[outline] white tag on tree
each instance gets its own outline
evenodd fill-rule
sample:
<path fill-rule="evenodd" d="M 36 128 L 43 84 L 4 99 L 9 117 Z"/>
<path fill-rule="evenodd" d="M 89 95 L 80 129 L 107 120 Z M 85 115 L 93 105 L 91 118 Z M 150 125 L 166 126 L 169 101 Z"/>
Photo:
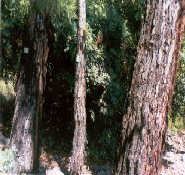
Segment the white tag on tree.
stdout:
<path fill-rule="evenodd" d="M 29 48 L 25 47 L 24 48 L 24 53 L 28 54 L 29 50 Z"/>
<path fill-rule="evenodd" d="M 81 62 L 82 61 L 82 57 L 78 55 L 77 56 L 76 62 L 77 60 L 77 62 Z"/>

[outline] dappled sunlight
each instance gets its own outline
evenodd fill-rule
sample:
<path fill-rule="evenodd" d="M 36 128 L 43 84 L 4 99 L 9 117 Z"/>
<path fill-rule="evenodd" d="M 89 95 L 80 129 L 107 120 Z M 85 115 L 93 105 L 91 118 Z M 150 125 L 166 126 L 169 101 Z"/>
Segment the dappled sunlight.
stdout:
<path fill-rule="evenodd" d="M 9 80 L 7 81 L 6 81 L 2 79 L 0 81 L 0 95 L 1 105 L 0 107 L 2 120 L 3 132 L 4 136 L 9 137 L 10 135 L 11 127 L 12 125 L 11 120 L 12 122 L 15 106 L 14 108 L 15 98 L 16 95 L 14 91 L 13 82 Z"/>

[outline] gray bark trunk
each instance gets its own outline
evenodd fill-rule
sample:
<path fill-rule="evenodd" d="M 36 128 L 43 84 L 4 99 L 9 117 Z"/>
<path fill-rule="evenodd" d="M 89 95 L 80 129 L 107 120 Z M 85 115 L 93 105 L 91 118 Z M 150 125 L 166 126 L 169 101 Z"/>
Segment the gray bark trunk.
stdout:
<path fill-rule="evenodd" d="M 2 78 L 2 40 L 1 27 L 0 30 L 0 78 Z M 1 100 L 2 100 L 0 97 L 0 134 L 3 134 L 3 125 L 2 120 L 1 105 Z M 0 1 L 0 27 L 1 25 L 1 0 Z"/>
<path fill-rule="evenodd" d="M 29 53 L 24 55 L 21 61 L 21 68 L 16 87 L 16 96 L 15 109 L 11 134 L 10 141 L 10 148 L 14 147 L 18 150 L 18 154 L 23 160 L 23 165 L 17 162 L 13 172 L 19 172 L 24 171 L 27 173 L 31 173 L 38 168 L 36 162 L 37 158 L 37 154 L 38 126 L 38 120 L 42 113 L 43 97 L 43 93 L 45 85 L 46 72 L 47 72 L 46 66 L 48 55 L 49 50 L 48 45 L 48 41 L 46 29 L 46 22 L 47 18 L 44 12 L 39 14 L 36 11 L 34 5 L 31 10 L 28 22 L 28 29 L 26 29 L 25 42 L 29 49 Z"/>
<path fill-rule="evenodd" d="M 71 174 L 74 175 L 82 175 L 83 171 L 83 162 L 84 164 L 83 158 L 83 154 L 85 150 L 86 134 L 86 107 L 85 103 L 86 97 L 86 70 L 85 49 L 85 33 L 86 13 L 86 5 L 85 0 L 78 0 L 79 15 L 78 32 L 77 52 L 76 59 L 76 78 L 75 82 L 74 99 L 74 110 L 75 128 L 73 142 L 73 146 L 71 162 Z"/>
<path fill-rule="evenodd" d="M 122 145 L 119 154 L 120 159 L 118 164 L 117 175 L 150 175 L 158 174 L 161 165 L 161 161 L 164 149 L 164 144 L 166 136 L 168 117 L 174 89 L 177 72 L 179 55 L 180 55 L 181 43 L 184 31 L 184 1 L 164 0 L 147 0 L 147 5 L 141 32 L 140 40 L 138 46 L 138 54 L 134 69 L 131 87 L 129 94 L 129 104 L 126 112 L 123 118 Z"/>

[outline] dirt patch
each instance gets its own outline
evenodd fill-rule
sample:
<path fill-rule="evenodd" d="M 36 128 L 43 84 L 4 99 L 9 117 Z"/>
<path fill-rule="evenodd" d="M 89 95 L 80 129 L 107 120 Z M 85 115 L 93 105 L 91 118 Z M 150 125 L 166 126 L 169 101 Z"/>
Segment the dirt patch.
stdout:
<path fill-rule="evenodd" d="M 58 167 L 65 175 L 69 175 L 70 173 L 70 157 L 69 153 L 63 152 L 61 150 L 61 152 L 54 155 L 51 153 L 47 152 L 43 150 L 40 157 L 40 173 L 45 173 L 46 170 L 49 170 L 55 168 L 53 167 Z M 112 175 L 111 169 L 112 171 L 111 165 L 107 164 L 105 165 L 101 165 L 93 164 L 89 161 L 85 161 L 85 165 L 83 167 L 83 174 L 86 175 Z"/>
<path fill-rule="evenodd" d="M 163 157 L 161 170 L 160 175 L 185 175 L 185 131 L 182 131 L 181 135 L 174 134 L 168 130 L 167 135 L 167 139 L 165 145 L 165 152 Z M 65 175 L 69 175 L 70 167 L 70 158 L 71 158 L 69 153 L 62 151 L 57 152 L 53 154 L 52 152 L 48 151 L 47 152 L 43 150 L 41 155 L 40 158 L 40 173 L 45 173 L 46 170 L 53 169 L 54 167 L 58 167 L 64 174 Z M 100 165 L 95 164 L 88 160 L 89 161 L 85 161 L 85 166 L 84 164 L 83 171 L 84 171 L 83 175 L 113 175 L 112 171 L 112 167 L 110 164 Z"/>
<path fill-rule="evenodd" d="M 176 134 L 171 133 L 173 132 L 168 131 L 167 133 L 166 148 L 163 158 L 162 162 L 161 175 L 185 175 L 185 131 L 182 131 L 180 135 Z"/>

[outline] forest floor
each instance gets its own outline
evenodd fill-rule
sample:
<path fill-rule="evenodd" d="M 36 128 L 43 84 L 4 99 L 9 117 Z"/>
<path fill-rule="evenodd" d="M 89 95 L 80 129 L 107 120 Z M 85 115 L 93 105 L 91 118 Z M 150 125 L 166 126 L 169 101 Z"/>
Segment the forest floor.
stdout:
<path fill-rule="evenodd" d="M 185 130 L 184 130 L 179 134 L 175 134 L 169 131 L 167 133 L 166 145 L 164 154 L 162 162 L 161 175 L 185 175 Z"/>
<path fill-rule="evenodd" d="M 167 137 L 165 145 L 165 150 L 162 162 L 161 172 L 160 175 L 185 175 L 185 130 L 184 130 L 179 134 L 174 134 L 170 131 L 167 132 Z M 55 154 L 44 151 L 42 151 L 42 153 L 40 157 L 40 165 L 42 164 L 43 171 L 45 169 L 53 169 L 54 167 L 58 167 L 64 174 L 65 175 L 69 175 L 69 167 L 70 157 L 69 153 L 65 152 L 55 153 Z M 101 166 L 96 164 L 91 163 L 91 161 L 86 161 L 86 162 L 83 168 L 84 168 L 84 175 L 113 175 L 111 165 L 107 164 Z"/>

